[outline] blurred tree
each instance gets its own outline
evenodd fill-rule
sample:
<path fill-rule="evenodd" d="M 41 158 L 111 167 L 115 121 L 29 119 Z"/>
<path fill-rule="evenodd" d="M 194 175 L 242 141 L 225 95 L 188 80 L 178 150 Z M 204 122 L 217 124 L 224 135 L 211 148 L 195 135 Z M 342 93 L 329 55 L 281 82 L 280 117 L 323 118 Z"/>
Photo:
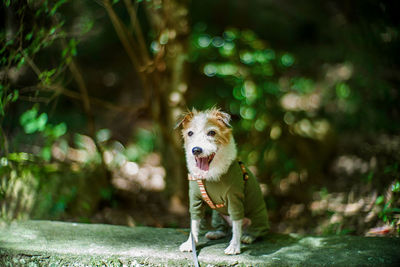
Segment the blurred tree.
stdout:
<path fill-rule="evenodd" d="M 167 177 L 167 193 L 172 196 L 178 196 L 177 200 L 183 200 L 186 196 L 184 188 L 184 167 L 181 147 L 178 134 L 173 132 L 176 116 L 183 111 L 185 104 L 183 96 L 188 87 L 186 74 L 187 54 L 187 39 L 189 28 L 187 2 L 171 0 L 144 1 L 143 3 L 154 39 L 151 43 L 149 51 L 143 31 L 137 16 L 138 4 L 143 1 L 135 1 L 134 5 L 130 0 L 123 1 L 130 19 L 130 27 L 126 27 L 114 10 L 110 0 L 104 0 L 103 2 L 120 40 L 131 61 L 134 68 L 140 79 L 144 98 L 143 109 L 150 114 L 150 118 L 155 122 L 160 133 L 160 142 L 163 164 L 166 169 Z"/>

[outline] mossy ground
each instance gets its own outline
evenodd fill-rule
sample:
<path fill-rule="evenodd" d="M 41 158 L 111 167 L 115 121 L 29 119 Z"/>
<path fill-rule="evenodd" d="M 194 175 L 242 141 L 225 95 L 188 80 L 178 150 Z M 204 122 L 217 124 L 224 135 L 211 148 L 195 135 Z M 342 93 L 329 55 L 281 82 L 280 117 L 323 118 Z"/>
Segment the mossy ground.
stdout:
<path fill-rule="evenodd" d="M 7 266 L 179 266 L 185 266 L 192 265 L 192 253 L 182 253 L 178 250 L 179 244 L 187 238 L 188 230 L 142 227 L 131 228 L 127 227 L 96 224 L 83 224 L 47 221 L 25 221 L 0 226 L 0 266 Z M 382 238 L 347 236 L 338 236 L 318 237 L 291 235 L 271 234 L 265 238 L 253 244 L 242 247 L 242 255 L 228 256 L 222 252 L 229 242 L 228 238 L 212 242 L 202 239 L 198 250 L 199 260 L 202 266 L 367 266 L 397 266 L 400 262 L 400 238 Z"/>

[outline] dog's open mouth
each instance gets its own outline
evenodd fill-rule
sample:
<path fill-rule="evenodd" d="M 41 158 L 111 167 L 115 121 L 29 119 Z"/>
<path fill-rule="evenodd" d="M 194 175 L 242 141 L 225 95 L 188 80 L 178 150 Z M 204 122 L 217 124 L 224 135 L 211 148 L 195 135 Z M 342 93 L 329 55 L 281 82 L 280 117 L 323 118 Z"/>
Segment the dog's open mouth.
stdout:
<path fill-rule="evenodd" d="M 196 162 L 196 166 L 200 169 L 204 171 L 208 171 L 209 170 L 209 166 L 213 159 L 215 155 L 215 153 L 212 154 L 206 157 L 195 157 Z"/>

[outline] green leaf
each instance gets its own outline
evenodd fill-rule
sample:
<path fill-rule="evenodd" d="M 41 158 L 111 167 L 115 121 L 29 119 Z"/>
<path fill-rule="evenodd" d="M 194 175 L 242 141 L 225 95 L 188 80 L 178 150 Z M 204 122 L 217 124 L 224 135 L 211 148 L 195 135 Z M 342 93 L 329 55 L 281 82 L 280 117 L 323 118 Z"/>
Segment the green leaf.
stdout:
<path fill-rule="evenodd" d="M 391 208 L 386 210 L 388 211 L 386 212 L 395 213 L 400 213 L 400 208 Z"/>
<path fill-rule="evenodd" d="M 350 88 L 347 84 L 343 83 L 340 83 L 336 85 L 336 93 L 338 97 L 344 99 L 349 97 L 350 95 Z"/>
<path fill-rule="evenodd" d="M 46 161 L 50 161 L 51 157 L 51 148 L 49 145 L 48 147 L 44 147 L 41 152 L 41 154 L 42 158 Z"/>
<path fill-rule="evenodd" d="M 38 129 L 36 121 L 30 121 L 24 125 L 24 130 L 26 134 L 31 134 L 37 131 Z"/>
<path fill-rule="evenodd" d="M 37 119 L 36 124 L 37 122 L 37 127 L 38 131 L 43 131 L 45 128 L 48 118 L 47 114 L 46 113 L 42 113 Z"/>
<path fill-rule="evenodd" d="M 32 39 L 33 33 L 34 32 L 32 32 L 28 33 L 25 37 L 25 41 L 26 40 L 28 41 Z"/>
<path fill-rule="evenodd" d="M 377 197 L 376 201 L 375 202 L 376 205 L 379 205 L 383 203 L 384 201 L 384 196 L 380 195 L 382 196 Z"/>
<path fill-rule="evenodd" d="M 30 154 L 23 152 L 19 152 L 21 153 L 9 153 L 8 155 L 8 159 L 13 161 L 20 162 L 26 161 L 30 159 L 29 158 Z"/>
<path fill-rule="evenodd" d="M 293 56 L 287 53 L 287 54 L 282 55 L 281 60 L 282 65 L 286 67 L 289 67 L 293 65 L 295 60 Z"/>
<path fill-rule="evenodd" d="M 44 84 L 50 84 L 51 82 L 51 78 L 54 74 L 56 72 L 56 68 L 46 71 L 42 71 L 44 72 L 40 73 L 39 78 Z"/>
<path fill-rule="evenodd" d="M 392 188 L 392 192 L 397 193 L 399 193 L 400 191 L 400 182 L 398 181 L 394 184 L 393 184 Z"/>
<path fill-rule="evenodd" d="M 65 0 L 59 0 L 53 7 L 50 12 L 49 14 L 52 16 L 54 15 L 59 7 L 67 1 Z"/>
<path fill-rule="evenodd" d="M 27 124 L 29 122 L 35 119 L 37 115 L 37 111 L 38 112 L 36 107 L 31 108 L 33 109 L 28 110 L 21 115 L 20 120 L 20 124 L 23 126 Z"/>
<path fill-rule="evenodd" d="M 57 29 L 57 27 L 55 26 L 51 28 L 49 32 L 49 36 L 50 35 L 54 34 Z"/>
<path fill-rule="evenodd" d="M 23 64 L 24 66 L 25 60 L 25 59 L 26 58 L 22 57 L 17 66 L 17 68 L 20 68 Z"/>
<path fill-rule="evenodd" d="M 67 127 L 65 123 L 63 122 L 59 124 L 54 127 L 53 132 L 54 137 L 57 138 L 65 134 L 67 130 Z"/>
<path fill-rule="evenodd" d="M 62 57 L 64 58 L 67 54 L 69 50 L 69 48 L 66 48 L 62 50 Z"/>
<path fill-rule="evenodd" d="M 72 38 L 69 42 L 69 47 L 71 55 L 76 56 L 77 52 L 77 51 L 76 47 L 77 43 L 76 39 Z"/>
<path fill-rule="evenodd" d="M 12 99 L 10 100 L 13 102 L 14 102 L 18 99 L 19 95 L 19 91 L 18 90 L 14 90 Z"/>

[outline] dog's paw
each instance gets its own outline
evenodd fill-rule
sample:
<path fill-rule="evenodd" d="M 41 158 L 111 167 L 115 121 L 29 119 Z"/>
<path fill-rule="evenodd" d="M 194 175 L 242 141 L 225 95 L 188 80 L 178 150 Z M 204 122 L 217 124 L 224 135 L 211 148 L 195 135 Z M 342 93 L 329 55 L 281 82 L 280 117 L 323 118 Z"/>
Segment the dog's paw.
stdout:
<path fill-rule="evenodd" d="M 256 238 L 251 235 L 245 234 L 243 234 L 241 238 L 241 242 L 245 244 L 249 244 L 253 243 Z"/>
<path fill-rule="evenodd" d="M 181 244 L 179 248 L 181 252 L 191 252 L 192 250 L 192 243 L 190 239 L 185 242 Z"/>
<path fill-rule="evenodd" d="M 224 249 L 225 254 L 232 255 L 236 254 L 240 254 L 241 250 L 240 252 L 240 242 L 239 244 L 231 243 L 230 244 L 225 250 Z"/>
<path fill-rule="evenodd" d="M 226 236 L 226 233 L 224 231 L 218 230 L 216 231 L 210 231 L 206 233 L 205 237 L 208 239 L 212 240 L 216 240 L 222 238 Z"/>

